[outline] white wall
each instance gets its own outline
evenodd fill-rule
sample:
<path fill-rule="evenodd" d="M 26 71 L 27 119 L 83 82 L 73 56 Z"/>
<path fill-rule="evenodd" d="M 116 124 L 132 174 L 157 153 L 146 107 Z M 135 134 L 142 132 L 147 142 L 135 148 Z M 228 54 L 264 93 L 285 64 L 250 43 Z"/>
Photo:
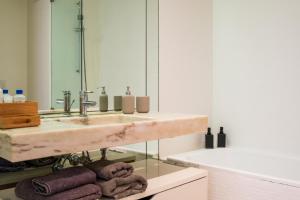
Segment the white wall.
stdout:
<path fill-rule="evenodd" d="M 160 85 L 160 112 L 172 113 L 184 113 L 205 114 L 211 117 L 212 91 L 212 0 L 160 0 L 160 69 L 160 75 L 159 79 Z M 160 143 L 160 152 L 162 157 L 174 153 L 197 149 L 202 146 L 201 135 L 192 135 L 194 136 L 181 137 L 173 139 L 163 140 Z"/>
<path fill-rule="evenodd" d="M 214 96 L 213 111 L 215 132 L 217 126 L 224 125 L 229 138 L 229 145 L 250 148 L 255 148 L 280 153 L 299 156 L 300 152 L 299 144 L 300 138 L 299 126 L 300 100 L 300 92 L 299 88 L 300 82 L 300 21 L 300 0 L 214 0 Z"/>
<path fill-rule="evenodd" d="M 0 7 L 0 23 L 1 27 L 0 32 L 0 80 L 6 80 L 6 86 L 10 91 L 11 95 L 15 93 L 15 89 L 20 88 L 24 89 L 25 94 L 27 94 L 27 0 L 1 0 Z"/>
<path fill-rule="evenodd" d="M 51 72 L 50 57 L 51 27 L 51 8 L 50 1 L 42 0 L 29 0 L 28 9 L 29 7 L 28 14 L 28 81 L 29 99 L 34 100 L 39 102 L 39 109 L 50 109 L 51 82 Z"/>
<path fill-rule="evenodd" d="M 50 2 L 43 0 L 1 0 L 0 13 L 0 22 L 1 26 L 0 37 L 0 80 L 6 80 L 6 86 L 10 91 L 11 95 L 15 93 L 15 89 L 20 88 L 24 89 L 25 95 L 31 100 L 35 100 L 39 102 L 40 108 L 49 109 L 50 81 L 50 15 Z"/>

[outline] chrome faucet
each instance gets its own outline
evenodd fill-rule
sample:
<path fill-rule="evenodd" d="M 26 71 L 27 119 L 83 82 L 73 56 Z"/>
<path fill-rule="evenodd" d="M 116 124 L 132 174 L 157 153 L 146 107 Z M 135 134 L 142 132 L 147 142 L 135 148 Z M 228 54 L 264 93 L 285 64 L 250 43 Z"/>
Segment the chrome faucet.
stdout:
<path fill-rule="evenodd" d="M 65 114 L 70 115 L 71 111 L 71 108 L 75 100 L 74 99 L 71 103 L 71 91 L 63 91 L 64 97 L 64 99 L 58 99 L 57 98 L 56 103 L 60 104 L 64 104 L 64 110 Z"/>
<path fill-rule="evenodd" d="M 87 117 L 87 108 L 90 106 L 95 106 L 96 104 L 96 102 L 94 101 L 89 101 L 88 98 L 88 94 L 90 93 L 94 93 L 91 91 L 80 91 L 79 95 L 80 97 L 80 116 Z"/>

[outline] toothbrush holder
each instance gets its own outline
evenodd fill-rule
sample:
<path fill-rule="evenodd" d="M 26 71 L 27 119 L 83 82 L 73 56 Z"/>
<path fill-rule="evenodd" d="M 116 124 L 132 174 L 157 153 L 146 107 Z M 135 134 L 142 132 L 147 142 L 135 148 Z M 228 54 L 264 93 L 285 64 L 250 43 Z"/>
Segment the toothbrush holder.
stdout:
<path fill-rule="evenodd" d="M 138 113 L 148 113 L 150 109 L 150 97 L 148 96 L 140 96 L 136 97 L 136 109 Z"/>

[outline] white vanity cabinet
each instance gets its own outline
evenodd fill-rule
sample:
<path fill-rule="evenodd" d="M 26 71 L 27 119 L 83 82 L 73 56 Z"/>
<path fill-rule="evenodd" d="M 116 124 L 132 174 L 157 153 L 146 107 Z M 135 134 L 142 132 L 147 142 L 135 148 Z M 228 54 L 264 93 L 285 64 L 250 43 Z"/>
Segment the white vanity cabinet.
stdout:
<path fill-rule="evenodd" d="M 208 190 L 208 182 L 207 171 L 205 170 L 193 168 L 187 168 L 176 172 L 154 178 L 148 180 L 148 186 L 147 190 L 143 193 L 135 195 L 133 195 L 121 200 L 138 200 L 136 199 L 145 200 L 207 200 Z"/>
<path fill-rule="evenodd" d="M 182 199 L 191 200 L 207 200 L 207 177 L 205 177 L 186 184 L 182 185 L 176 187 L 162 192 L 155 195 L 151 198 L 149 199 L 154 200 L 184 200 Z"/>

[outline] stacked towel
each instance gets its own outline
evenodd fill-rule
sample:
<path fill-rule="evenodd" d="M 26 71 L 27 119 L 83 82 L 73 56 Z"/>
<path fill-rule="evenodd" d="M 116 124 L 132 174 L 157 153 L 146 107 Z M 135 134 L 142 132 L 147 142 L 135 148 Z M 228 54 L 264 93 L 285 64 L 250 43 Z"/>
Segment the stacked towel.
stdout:
<path fill-rule="evenodd" d="M 90 169 L 95 172 L 98 178 L 100 179 L 109 180 L 116 177 L 126 177 L 132 174 L 134 169 L 133 166 L 127 163 L 120 162 L 114 163 L 113 161 L 103 160 L 99 160 L 87 166 Z"/>
<path fill-rule="evenodd" d="M 147 182 L 144 177 L 133 175 L 133 174 L 129 176 L 124 178 L 114 178 L 108 181 L 99 180 L 98 179 L 97 184 L 101 187 L 103 195 L 116 199 L 124 198 L 125 197 L 143 192 L 146 190 L 147 186 Z"/>
<path fill-rule="evenodd" d="M 48 196 L 80 186 L 88 184 L 92 184 L 95 183 L 96 179 L 96 174 L 92 171 L 86 168 L 82 167 L 74 167 L 72 168 L 68 168 L 54 173 L 47 176 L 41 177 L 36 178 L 32 179 L 32 184 L 35 191 L 37 193 L 41 195 Z"/>
<path fill-rule="evenodd" d="M 15 189 L 16 196 L 25 200 L 93 200 L 101 198 L 101 190 L 99 186 L 93 184 L 89 184 L 65 191 L 63 192 L 57 193 L 51 196 L 45 196 L 35 193 L 33 188 L 32 186 L 32 182 L 31 178 L 21 182 L 17 184 L 16 191 Z"/>
<path fill-rule="evenodd" d="M 147 181 L 144 177 L 132 174 L 134 169 L 132 165 L 122 162 L 114 163 L 111 161 L 105 161 L 101 160 L 88 165 L 89 169 L 93 170 L 97 175 L 97 185 L 101 187 L 103 195 L 111 198 L 118 199 L 122 198 L 139 193 L 144 192 L 147 187 Z"/>
<path fill-rule="evenodd" d="M 101 197 L 101 188 L 95 184 L 96 180 L 96 174 L 92 171 L 86 168 L 82 167 L 73 167 L 59 171 L 49 175 L 32 179 L 28 179 L 23 181 L 18 184 L 15 191 L 17 196 L 25 200 L 43 200 L 41 199 L 50 200 L 93 200 L 97 199 Z"/>

